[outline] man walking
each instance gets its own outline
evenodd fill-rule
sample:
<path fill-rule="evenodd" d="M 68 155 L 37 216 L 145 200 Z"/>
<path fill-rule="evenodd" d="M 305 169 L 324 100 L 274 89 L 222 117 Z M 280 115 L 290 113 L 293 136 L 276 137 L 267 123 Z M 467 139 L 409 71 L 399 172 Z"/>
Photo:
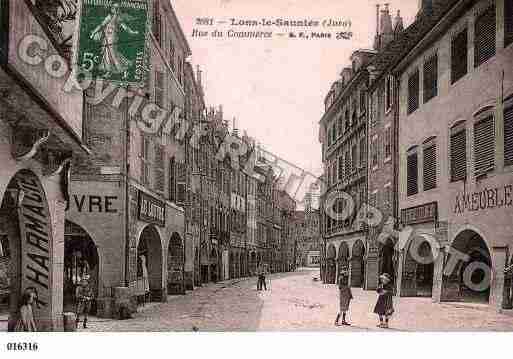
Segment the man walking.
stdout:
<path fill-rule="evenodd" d="M 266 273 L 265 268 L 263 265 L 259 265 L 259 266 L 257 269 L 258 280 L 257 281 L 257 290 L 262 290 L 262 286 L 264 289 L 265 290 L 267 290 L 266 285 L 266 280 L 265 275 Z"/>
<path fill-rule="evenodd" d="M 82 314 L 84 315 L 83 328 L 87 328 L 87 324 L 88 316 L 90 310 L 93 294 L 88 281 L 89 277 L 85 276 L 80 282 L 80 283 L 76 290 L 77 310 L 77 319 L 76 317 L 77 328 L 80 321 L 80 315 Z"/>

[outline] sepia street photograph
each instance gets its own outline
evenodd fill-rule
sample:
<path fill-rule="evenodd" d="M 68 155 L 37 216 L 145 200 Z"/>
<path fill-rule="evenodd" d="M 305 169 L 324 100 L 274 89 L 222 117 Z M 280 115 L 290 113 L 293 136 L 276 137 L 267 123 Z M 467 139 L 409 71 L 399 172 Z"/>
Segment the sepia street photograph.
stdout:
<path fill-rule="evenodd" d="M 94 337 L 95 333 L 118 333 L 130 349 L 130 333 L 204 333 L 209 335 L 253 333 L 246 345 L 258 346 L 266 332 L 294 333 L 297 344 L 304 333 L 322 334 L 348 341 L 351 335 L 393 339 L 407 333 L 474 333 L 502 335 L 513 332 L 513 0 L 87 0 L 0 0 L 0 331 L 1 353 L 42 352 L 50 331 L 67 338 Z"/>

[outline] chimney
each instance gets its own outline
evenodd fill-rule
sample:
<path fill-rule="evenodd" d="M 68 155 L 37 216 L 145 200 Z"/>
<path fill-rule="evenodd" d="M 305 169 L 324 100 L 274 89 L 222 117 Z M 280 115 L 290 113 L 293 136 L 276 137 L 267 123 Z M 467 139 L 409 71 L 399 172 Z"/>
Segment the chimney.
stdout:
<path fill-rule="evenodd" d="M 379 18 L 380 6 L 378 3 L 376 6 L 376 33 L 374 43 L 374 48 L 375 50 L 379 50 L 380 46 L 380 23 Z"/>

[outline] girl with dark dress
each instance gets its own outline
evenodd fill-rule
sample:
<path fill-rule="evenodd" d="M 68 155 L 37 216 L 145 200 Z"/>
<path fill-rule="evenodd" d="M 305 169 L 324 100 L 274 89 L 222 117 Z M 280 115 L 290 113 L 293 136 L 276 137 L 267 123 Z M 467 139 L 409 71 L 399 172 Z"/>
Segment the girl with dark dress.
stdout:
<path fill-rule="evenodd" d="M 379 277 L 380 283 L 377 289 L 378 297 L 377 302 L 374 309 L 374 313 L 378 314 L 380 323 L 377 327 L 384 328 L 388 328 L 389 319 L 394 312 L 393 303 L 393 288 L 391 278 L 386 272 Z"/>

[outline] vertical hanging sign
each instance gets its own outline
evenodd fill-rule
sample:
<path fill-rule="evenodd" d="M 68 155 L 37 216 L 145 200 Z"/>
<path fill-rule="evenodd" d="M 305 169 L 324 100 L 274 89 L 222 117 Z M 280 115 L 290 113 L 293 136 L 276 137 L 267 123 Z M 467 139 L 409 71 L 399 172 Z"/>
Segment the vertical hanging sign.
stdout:
<path fill-rule="evenodd" d="M 50 328 L 52 319 L 51 312 L 52 284 L 51 276 L 52 270 L 52 234 L 49 209 L 41 183 L 35 175 L 29 172 L 24 172 L 17 175 L 17 183 L 22 195 L 18 197 L 21 201 L 18 205 L 18 215 L 21 243 L 21 286 L 22 292 L 31 288 L 36 294 L 36 300 L 33 308 L 37 329 L 44 330 Z"/>
<path fill-rule="evenodd" d="M 148 2 L 144 0 L 82 0 L 79 19 L 77 54 L 76 62 L 82 70 L 90 73 L 93 78 L 125 84 L 141 84 L 145 80 L 147 64 L 146 40 L 148 24 Z"/>

